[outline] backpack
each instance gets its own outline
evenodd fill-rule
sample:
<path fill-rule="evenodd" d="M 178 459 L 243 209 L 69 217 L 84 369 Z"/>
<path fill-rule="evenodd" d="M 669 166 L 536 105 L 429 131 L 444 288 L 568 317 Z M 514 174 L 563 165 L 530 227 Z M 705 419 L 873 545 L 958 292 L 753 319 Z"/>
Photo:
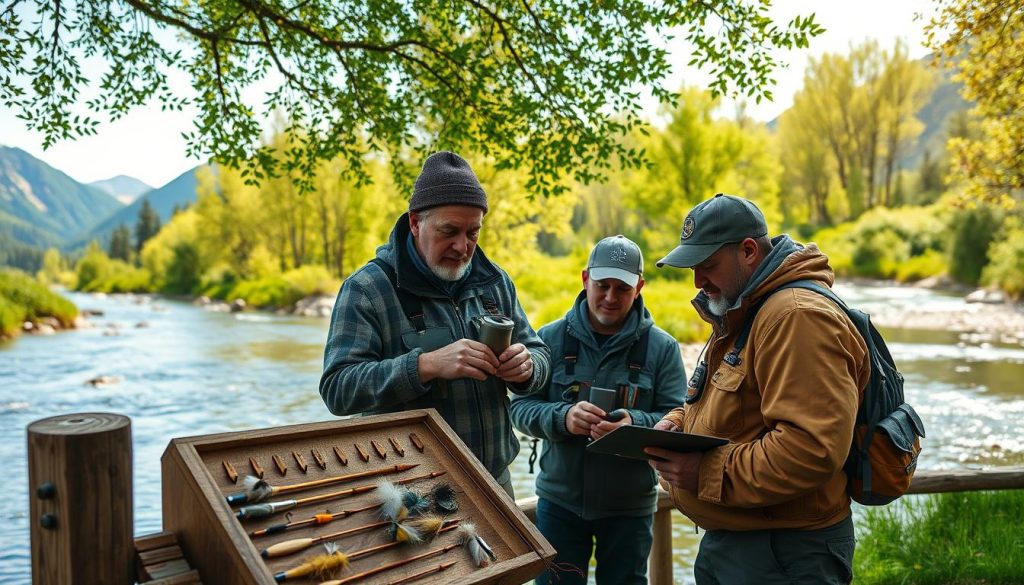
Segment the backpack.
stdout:
<path fill-rule="evenodd" d="M 917 413 L 904 399 L 904 379 L 897 369 L 886 344 L 866 313 L 848 306 L 828 288 L 812 281 L 797 280 L 768 292 L 749 312 L 743 329 L 730 356 L 738 356 L 748 337 L 756 314 L 768 297 L 781 290 L 795 288 L 811 290 L 828 298 L 842 309 L 851 320 L 868 347 L 871 371 L 870 377 L 857 411 L 854 435 L 844 470 L 848 475 L 847 492 L 858 503 L 872 506 L 888 504 L 907 492 L 916 468 L 921 447 L 920 440 L 925 437 L 924 425 Z"/>

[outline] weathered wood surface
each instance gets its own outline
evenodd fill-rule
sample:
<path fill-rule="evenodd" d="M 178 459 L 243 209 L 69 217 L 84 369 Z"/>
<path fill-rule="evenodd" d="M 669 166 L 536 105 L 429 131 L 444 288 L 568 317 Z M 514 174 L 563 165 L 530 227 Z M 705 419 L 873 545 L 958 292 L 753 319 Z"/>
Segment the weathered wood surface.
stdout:
<path fill-rule="evenodd" d="M 33 422 L 27 429 L 28 446 L 32 564 L 33 583 L 44 585 L 127 584 L 133 582 L 133 537 L 132 456 L 131 422 L 127 417 L 108 413 L 80 413 L 53 417 Z"/>
<path fill-rule="evenodd" d="M 1017 489 L 1024 489 L 1024 467 L 1008 467 L 1004 468 L 977 470 L 920 470 L 916 472 L 909 489 L 909 493 L 916 494 L 973 491 Z"/>

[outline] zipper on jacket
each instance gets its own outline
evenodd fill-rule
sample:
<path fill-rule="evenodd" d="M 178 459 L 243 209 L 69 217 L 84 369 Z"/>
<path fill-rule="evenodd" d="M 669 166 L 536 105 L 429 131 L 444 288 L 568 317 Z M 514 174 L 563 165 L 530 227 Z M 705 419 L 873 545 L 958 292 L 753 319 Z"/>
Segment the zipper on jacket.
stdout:
<path fill-rule="evenodd" d="M 477 380 L 470 378 L 471 385 L 474 391 L 474 397 L 481 439 L 480 445 L 482 458 L 485 467 L 489 467 L 489 456 L 486 445 L 487 441 L 484 419 L 480 402 L 481 393 Z M 462 336 L 468 338 L 468 327 L 462 317 L 458 304 L 455 299 L 449 296 L 448 298 L 453 308 L 456 318 L 459 323 L 462 330 Z"/>

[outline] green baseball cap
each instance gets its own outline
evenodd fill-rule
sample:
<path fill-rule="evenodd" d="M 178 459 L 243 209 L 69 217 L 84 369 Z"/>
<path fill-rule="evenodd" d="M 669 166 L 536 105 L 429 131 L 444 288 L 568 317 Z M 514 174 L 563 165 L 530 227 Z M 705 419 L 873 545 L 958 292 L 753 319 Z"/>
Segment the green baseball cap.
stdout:
<path fill-rule="evenodd" d="M 701 203 L 692 209 L 683 222 L 680 238 L 680 244 L 655 264 L 659 268 L 665 265 L 683 268 L 689 268 L 701 263 L 718 250 L 722 245 L 740 242 L 747 238 L 755 238 L 767 235 L 767 226 L 764 216 L 755 204 L 743 198 L 719 193 L 712 198 Z"/>

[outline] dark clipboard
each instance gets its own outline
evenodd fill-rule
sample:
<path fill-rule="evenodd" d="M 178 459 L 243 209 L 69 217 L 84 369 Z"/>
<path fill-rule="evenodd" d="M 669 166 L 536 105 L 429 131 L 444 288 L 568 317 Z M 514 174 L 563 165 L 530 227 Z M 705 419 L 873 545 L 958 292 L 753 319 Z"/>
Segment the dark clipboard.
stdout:
<path fill-rule="evenodd" d="M 658 447 L 677 452 L 687 452 L 704 451 L 729 443 L 724 439 L 703 435 L 661 430 L 630 425 L 623 425 L 587 445 L 587 452 L 612 455 L 634 459 L 647 460 L 656 459 L 644 453 L 643 449 L 647 447 Z"/>

